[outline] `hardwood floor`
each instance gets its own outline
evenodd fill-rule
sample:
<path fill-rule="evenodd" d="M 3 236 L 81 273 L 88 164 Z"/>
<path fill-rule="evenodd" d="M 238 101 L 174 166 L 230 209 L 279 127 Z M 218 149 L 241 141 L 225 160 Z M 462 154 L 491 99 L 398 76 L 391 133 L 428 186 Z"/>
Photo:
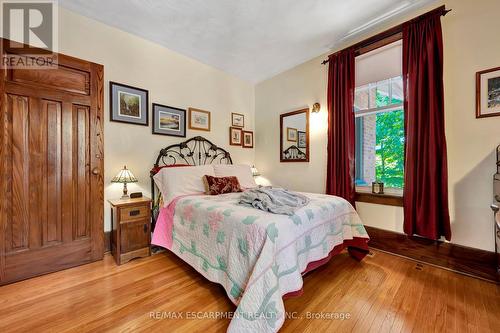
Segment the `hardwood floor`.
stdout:
<path fill-rule="evenodd" d="M 221 286 L 209 282 L 174 255 L 163 253 L 117 266 L 109 254 L 102 261 L 0 287 L 0 332 L 143 332 L 225 332 L 229 319 L 185 319 L 187 311 L 234 311 Z M 305 276 L 304 295 L 284 301 L 290 316 L 304 318 L 287 320 L 280 332 L 427 332 L 431 331 L 460 332 L 497 332 L 500 327 L 500 286 L 380 252 L 374 251 L 374 256 L 368 257 L 360 264 L 345 254 L 341 254 L 322 267 Z M 161 319 L 151 318 L 151 312 L 177 312 L 185 318 Z M 349 315 L 349 319 L 335 320 L 318 318 L 335 312 Z M 307 316 L 318 316 L 307 320 Z"/>

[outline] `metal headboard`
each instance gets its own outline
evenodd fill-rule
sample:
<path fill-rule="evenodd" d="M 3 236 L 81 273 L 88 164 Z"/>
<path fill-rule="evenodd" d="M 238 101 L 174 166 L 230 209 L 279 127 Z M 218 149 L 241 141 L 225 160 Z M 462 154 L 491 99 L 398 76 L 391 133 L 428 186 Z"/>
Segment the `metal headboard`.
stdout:
<path fill-rule="evenodd" d="M 156 188 L 153 177 L 163 166 L 170 166 L 179 164 L 184 165 L 189 165 L 194 166 L 198 165 L 221 164 L 231 164 L 233 163 L 229 152 L 224 149 L 217 146 L 207 139 L 200 136 L 196 136 L 183 142 L 169 146 L 160 150 L 160 152 L 156 160 L 153 168 L 150 172 L 151 182 L 151 193 L 153 200 L 153 208 L 152 217 L 153 229 L 155 224 L 158 212 L 158 199 L 155 193 Z"/>
<path fill-rule="evenodd" d="M 297 146 L 293 145 L 283 151 L 283 157 L 286 159 L 306 159 L 307 157 L 306 153 L 305 153 L 298 148 Z"/>

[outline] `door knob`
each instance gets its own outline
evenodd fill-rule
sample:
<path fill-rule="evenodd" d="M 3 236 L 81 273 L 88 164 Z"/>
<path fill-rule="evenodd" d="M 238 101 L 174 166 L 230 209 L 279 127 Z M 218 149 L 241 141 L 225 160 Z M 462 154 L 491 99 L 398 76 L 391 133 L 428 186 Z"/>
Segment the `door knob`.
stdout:
<path fill-rule="evenodd" d="M 92 172 L 93 175 L 99 175 L 100 173 L 100 171 L 97 167 L 93 169 Z"/>

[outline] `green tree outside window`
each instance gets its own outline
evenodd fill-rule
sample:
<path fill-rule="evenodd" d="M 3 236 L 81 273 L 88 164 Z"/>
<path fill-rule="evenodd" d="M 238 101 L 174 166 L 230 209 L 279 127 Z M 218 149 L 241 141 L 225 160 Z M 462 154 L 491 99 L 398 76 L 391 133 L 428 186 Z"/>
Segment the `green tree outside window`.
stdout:
<path fill-rule="evenodd" d="M 386 187 L 397 188 L 403 188 L 404 184 L 404 113 L 402 109 L 394 111 L 376 114 L 376 176 L 377 180 L 384 182 Z M 396 104 L 403 102 L 393 98 L 389 104 L 389 97 L 385 95 L 381 94 L 377 91 L 376 96 L 376 107 L 382 107 L 391 104 Z"/>

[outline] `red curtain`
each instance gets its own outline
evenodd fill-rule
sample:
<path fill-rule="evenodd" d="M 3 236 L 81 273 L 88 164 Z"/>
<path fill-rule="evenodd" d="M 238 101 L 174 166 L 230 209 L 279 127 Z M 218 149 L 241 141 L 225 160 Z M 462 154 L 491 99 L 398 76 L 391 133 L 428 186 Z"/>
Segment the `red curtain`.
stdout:
<path fill-rule="evenodd" d="M 434 240 L 444 236 L 447 240 L 451 240 L 451 234 L 448 201 L 447 154 L 445 134 L 444 113 L 443 64 L 443 47 L 441 23 L 440 19 L 442 12 L 436 11 L 429 15 L 407 23 L 403 25 L 403 77 L 405 100 L 405 126 L 406 136 L 405 169 L 404 204 L 404 230 L 406 234 L 422 236 Z"/>
<path fill-rule="evenodd" d="M 328 86 L 328 148 L 327 181 L 326 190 L 327 194 L 343 197 L 354 206 L 355 200 L 355 185 L 354 181 L 355 173 L 355 122 L 353 105 L 354 101 L 355 77 L 355 55 L 353 49 L 347 49 L 331 55 L 329 59 Z"/>

